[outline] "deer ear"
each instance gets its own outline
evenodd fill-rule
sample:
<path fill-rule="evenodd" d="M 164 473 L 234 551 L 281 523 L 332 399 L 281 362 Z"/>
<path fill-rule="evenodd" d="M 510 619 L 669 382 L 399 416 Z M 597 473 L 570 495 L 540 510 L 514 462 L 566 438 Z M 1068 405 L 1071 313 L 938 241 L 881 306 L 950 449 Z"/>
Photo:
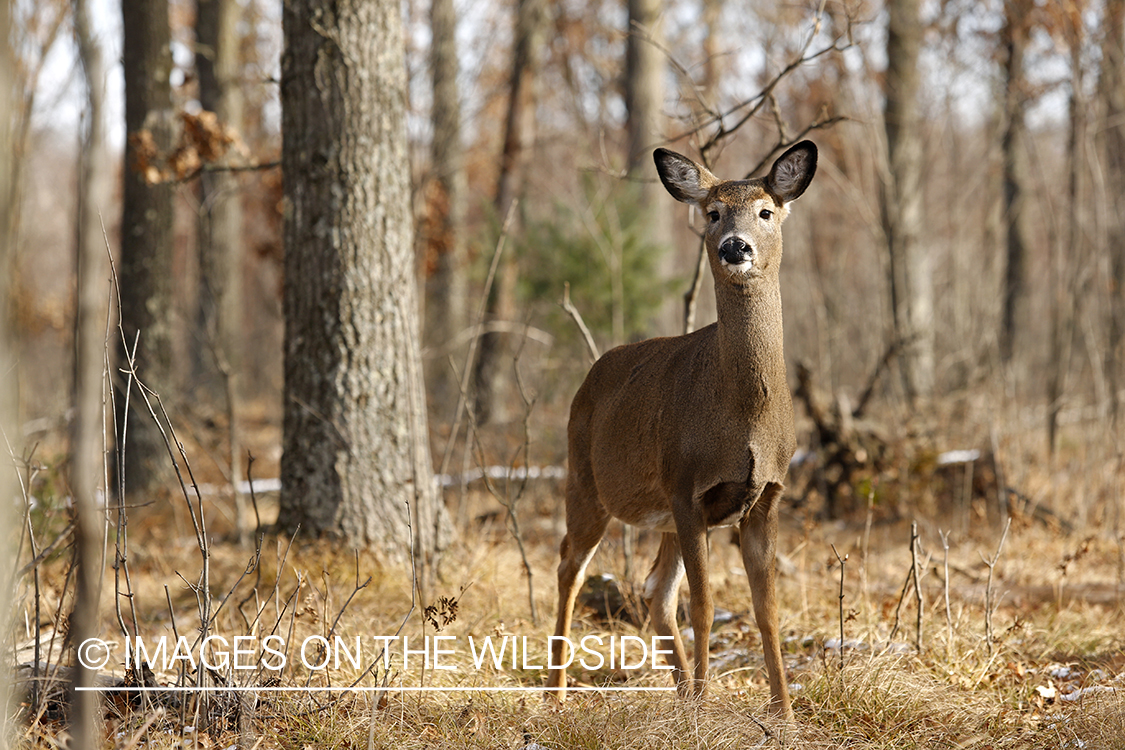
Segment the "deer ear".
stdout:
<path fill-rule="evenodd" d="M 679 154 L 659 147 L 654 152 L 654 159 L 660 179 L 670 194 L 680 202 L 697 204 L 704 200 L 717 179 L 706 168 Z"/>
<path fill-rule="evenodd" d="M 795 200 L 803 194 L 815 175 L 817 162 L 817 147 L 810 141 L 806 140 L 798 143 L 781 155 L 774 164 L 767 179 L 767 184 L 771 192 L 783 203 Z"/>

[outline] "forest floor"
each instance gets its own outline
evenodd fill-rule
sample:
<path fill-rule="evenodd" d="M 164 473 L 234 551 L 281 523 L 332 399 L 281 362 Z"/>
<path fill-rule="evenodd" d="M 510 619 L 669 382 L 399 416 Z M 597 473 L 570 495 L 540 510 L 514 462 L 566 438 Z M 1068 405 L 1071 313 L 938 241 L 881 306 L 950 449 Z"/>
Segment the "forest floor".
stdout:
<path fill-rule="evenodd" d="M 657 535 L 641 533 L 628 560 L 620 524 L 614 524 L 590 566 L 571 639 L 596 636 L 567 672 L 572 688 L 618 688 L 614 691 L 572 690 L 563 706 L 542 698 L 549 635 L 553 634 L 558 546 L 564 532 L 561 480 L 530 480 L 515 506 L 523 556 L 503 505 L 477 481 L 446 495 L 459 537 L 434 566 L 356 552 L 329 541 L 285 537 L 268 530 L 277 510 L 275 492 L 256 496 L 262 531 L 256 545 L 240 546 L 233 531 L 230 499 L 208 498 L 206 566 L 179 487 L 128 511 L 128 585 L 107 564 L 101 634 L 112 650 L 103 671 L 106 684 L 141 684 L 122 662 L 128 647 L 114 601 L 129 632 L 144 639 L 156 673 L 141 672 L 145 685 L 196 684 L 199 653 L 176 649 L 176 635 L 192 641 L 199 635 L 203 605 L 215 612 L 205 683 L 214 687 L 202 702 L 189 693 L 106 691 L 105 747 L 122 748 L 490 748 L 610 748 L 825 747 L 1125 748 L 1125 597 L 1122 588 L 1122 540 L 1111 504 L 1091 504 L 1079 522 L 1058 523 L 1043 514 L 1014 513 L 1007 532 L 985 500 L 976 498 L 952 512 L 929 503 L 924 515 L 900 498 L 892 509 L 860 502 L 842 520 L 824 521 L 820 509 L 792 494 L 782 507 L 778 581 L 779 617 L 796 721 L 785 723 L 770 716 L 760 642 L 738 547 L 726 529 L 711 534 L 710 576 L 718 615 L 710 639 L 712 683 L 704 700 L 677 699 L 635 592 L 657 550 Z M 32 664 L 37 619 L 42 662 L 64 663 L 59 610 L 66 611 L 71 581 L 66 555 L 58 553 L 20 581 L 17 664 Z M 38 694 L 23 692 L 19 747 L 65 747 L 61 673 Z M 65 507 L 44 502 L 34 515 L 40 548 L 66 527 Z M 1018 477 L 1030 494 L 1052 500 L 1066 477 L 1028 470 Z M 503 658 L 482 655 L 486 637 L 495 651 L 506 648 Z M 266 458 L 254 473 L 266 477 L 277 463 Z M 168 639 L 162 657 L 152 657 L 161 636 Z M 200 584 L 205 568 L 210 584 L 209 600 Z M 912 556 L 912 522 L 919 536 Z"/>

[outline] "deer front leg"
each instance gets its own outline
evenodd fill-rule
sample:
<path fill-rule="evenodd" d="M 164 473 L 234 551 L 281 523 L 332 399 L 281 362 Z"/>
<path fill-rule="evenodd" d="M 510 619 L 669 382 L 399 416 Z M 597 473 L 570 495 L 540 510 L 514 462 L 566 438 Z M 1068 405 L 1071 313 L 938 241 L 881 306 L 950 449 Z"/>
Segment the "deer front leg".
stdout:
<path fill-rule="evenodd" d="M 741 521 L 740 542 L 744 564 L 751 588 L 756 619 L 761 635 L 771 694 L 771 711 L 790 721 L 793 717 L 781 653 L 777 605 L 775 593 L 775 551 L 778 523 L 778 505 L 782 488 L 781 484 L 769 483 L 757 502 Z"/>
<path fill-rule="evenodd" d="M 713 621 L 714 611 L 709 580 L 706 526 L 702 513 L 693 503 L 673 512 L 681 553 L 690 591 L 690 618 L 695 637 L 695 663 L 693 692 L 697 697 L 705 694 L 709 656 L 709 637 Z M 684 693 L 682 682 L 680 693 Z"/>

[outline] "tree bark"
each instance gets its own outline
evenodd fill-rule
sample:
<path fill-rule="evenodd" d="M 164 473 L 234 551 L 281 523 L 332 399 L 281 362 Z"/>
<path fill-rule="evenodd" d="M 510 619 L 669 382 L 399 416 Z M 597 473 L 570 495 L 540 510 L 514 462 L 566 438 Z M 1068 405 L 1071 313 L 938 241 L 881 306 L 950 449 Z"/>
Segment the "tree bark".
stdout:
<path fill-rule="evenodd" d="M 908 400 L 932 395 L 934 384 L 934 335 L 932 267 L 919 241 L 923 224 L 923 147 L 918 102 L 919 79 L 918 60 L 922 37 L 918 0 L 892 0 L 888 5 L 887 64 L 884 119 L 887 147 L 888 170 L 882 192 L 883 220 L 888 246 L 893 325 L 896 339 L 906 342 L 899 360 Z"/>
<path fill-rule="evenodd" d="M 433 174 L 427 237 L 426 298 L 426 343 L 437 350 L 452 340 L 465 326 L 467 283 L 464 265 L 463 225 L 464 221 L 465 179 L 461 138 L 461 110 L 458 83 L 459 68 L 456 37 L 457 20 L 453 0 L 431 0 L 431 40 L 430 60 L 433 90 L 431 161 Z M 430 382 L 438 405 L 448 414 L 458 399 L 458 384 L 443 356 L 432 359 Z"/>
<path fill-rule="evenodd" d="M 125 351 L 131 351 L 139 334 L 135 363 L 137 375 L 167 401 L 175 396 L 172 375 L 172 330 L 173 307 L 171 262 L 173 247 L 173 185 L 166 183 L 148 184 L 144 167 L 156 168 L 145 148 L 146 139 L 160 153 L 168 153 L 171 140 L 171 93 L 169 79 L 172 69 L 168 4 L 163 0 L 122 0 L 124 65 L 126 141 L 119 278 L 121 302 L 121 323 L 125 335 L 117 359 L 119 368 L 129 367 Z M 118 451 L 123 454 L 117 466 L 124 471 L 117 480 L 136 490 L 154 485 L 167 453 L 161 436 L 136 389 L 129 399 L 129 415 L 124 413 L 126 399 L 122 392 L 117 396 Z M 119 390 L 129 381 L 126 374 L 116 373 Z"/>
<path fill-rule="evenodd" d="M 1005 24 L 1000 35 L 1004 54 L 1005 110 L 1006 122 L 1002 140 L 1004 200 L 1003 211 L 1006 233 L 1006 268 L 1004 280 L 1002 317 L 999 341 L 1000 358 L 1003 364 L 1010 364 L 1017 345 L 1018 323 L 1026 305 L 1026 232 L 1023 214 L 1026 177 L 1026 128 L 1024 112 L 1027 98 L 1024 59 L 1029 37 L 1029 15 L 1032 9 L 1030 0 L 1008 0 L 1005 4 Z"/>
<path fill-rule="evenodd" d="M 242 544 L 248 543 L 248 522 L 245 505 L 238 487 L 242 477 L 239 383 L 243 351 L 242 278 L 243 256 L 241 190 L 239 177 L 232 172 L 203 172 L 200 178 L 201 204 L 199 230 L 197 235 L 200 265 L 199 344 L 192 350 L 204 353 L 202 360 L 214 358 L 212 392 L 227 406 L 230 480 L 236 506 L 236 526 Z M 197 48 L 196 65 L 199 78 L 199 95 L 201 108 L 215 113 L 221 123 L 242 131 L 243 100 L 240 81 L 241 65 L 238 26 L 242 8 L 237 0 L 198 0 L 196 23 Z"/>
<path fill-rule="evenodd" d="M 283 303 L 285 321 L 283 458 L 279 526 L 308 533 L 342 536 L 348 544 L 373 548 L 391 558 L 406 559 L 412 544 L 407 524 L 412 523 L 416 551 L 427 556 L 441 545 L 449 527 L 433 486 L 418 343 L 417 293 L 413 257 L 413 233 L 405 113 L 406 82 L 400 9 L 396 0 L 346 0 L 328 8 L 313 0 L 294 0 L 284 5 L 281 95 L 283 139 L 285 275 Z"/>
<path fill-rule="evenodd" d="M 535 140 L 536 123 L 535 110 L 539 73 L 548 17 L 546 0 L 518 0 L 515 37 L 512 55 L 508 110 L 494 206 L 498 221 L 504 221 L 523 184 L 526 158 Z M 508 366 L 508 335 L 488 332 L 481 337 L 474 376 L 475 402 L 475 418 L 480 425 L 490 421 L 505 422 L 511 418 L 506 396 L 511 390 L 511 377 Z M 490 320 L 511 321 L 515 315 L 518 260 L 510 251 L 502 258 L 494 290 L 488 301 L 487 313 Z"/>
<path fill-rule="evenodd" d="M 1121 404 L 1123 345 L 1125 341 L 1125 0 L 1106 0 L 1101 79 L 1098 91 L 1102 99 L 1101 156 L 1107 199 L 1106 251 L 1109 261 L 1108 298 L 1108 334 L 1104 366 L 1110 413 L 1115 428 L 1120 429 L 1124 409 Z"/>

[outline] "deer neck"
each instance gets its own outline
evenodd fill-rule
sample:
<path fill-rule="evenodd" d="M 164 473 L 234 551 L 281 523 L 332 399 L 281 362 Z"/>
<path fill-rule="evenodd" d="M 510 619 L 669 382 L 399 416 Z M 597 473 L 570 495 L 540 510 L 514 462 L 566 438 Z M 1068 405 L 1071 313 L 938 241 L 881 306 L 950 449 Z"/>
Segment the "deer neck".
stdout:
<path fill-rule="evenodd" d="M 719 370 L 724 389 L 749 399 L 761 400 L 759 388 L 746 386 L 751 383 L 764 385 L 767 396 L 774 388 L 786 386 L 786 378 L 781 298 L 778 277 L 772 273 L 753 279 L 743 286 L 716 285 L 717 321 L 717 338 L 720 366 Z"/>

